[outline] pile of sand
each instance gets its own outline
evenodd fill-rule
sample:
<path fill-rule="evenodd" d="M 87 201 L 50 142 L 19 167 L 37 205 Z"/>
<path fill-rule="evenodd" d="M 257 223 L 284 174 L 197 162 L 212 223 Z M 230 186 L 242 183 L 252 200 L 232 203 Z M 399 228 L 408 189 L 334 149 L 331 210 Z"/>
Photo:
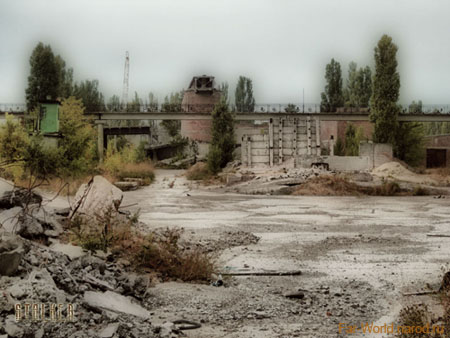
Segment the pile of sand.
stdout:
<path fill-rule="evenodd" d="M 417 174 L 409 170 L 397 162 L 387 162 L 376 168 L 372 172 L 373 175 L 378 177 L 406 182 L 416 183 L 418 184 L 437 185 L 438 182 L 426 175 Z"/>

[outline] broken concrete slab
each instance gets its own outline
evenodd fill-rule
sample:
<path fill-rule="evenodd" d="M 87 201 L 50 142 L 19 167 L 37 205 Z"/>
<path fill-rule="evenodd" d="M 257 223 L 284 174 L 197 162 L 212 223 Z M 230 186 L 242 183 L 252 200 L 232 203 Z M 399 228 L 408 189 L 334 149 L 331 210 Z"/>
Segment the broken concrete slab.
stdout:
<path fill-rule="evenodd" d="M 53 251 L 59 252 L 64 254 L 68 256 L 70 260 L 74 260 L 75 259 L 83 256 L 87 254 L 86 253 L 81 247 L 72 245 L 70 244 L 65 244 L 55 241 L 49 248 Z"/>
<path fill-rule="evenodd" d="M 117 181 L 119 182 L 115 182 L 114 185 L 123 191 L 130 191 L 138 189 L 139 185 L 139 183 L 134 181 Z"/>
<path fill-rule="evenodd" d="M 118 210 L 123 198 L 123 192 L 118 188 L 112 184 L 102 176 L 95 176 L 89 183 L 81 185 L 76 194 L 70 215 L 71 217 L 76 214 L 91 216 L 102 215 L 110 209 Z"/>
<path fill-rule="evenodd" d="M 132 315 L 143 318 L 149 318 L 150 314 L 148 310 L 137 304 L 132 302 L 129 298 L 126 297 L 111 291 L 101 292 L 86 291 L 83 297 L 84 301 L 88 306 L 99 309 Z"/>
<path fill-rule="evenodd" d="M 25 252 L 22 241 L 16 236 L 3 236 L 0 245 L 0 275 L 9 276 L 13 275 L 17 270 L 20 264 L 22 257 Z"/>

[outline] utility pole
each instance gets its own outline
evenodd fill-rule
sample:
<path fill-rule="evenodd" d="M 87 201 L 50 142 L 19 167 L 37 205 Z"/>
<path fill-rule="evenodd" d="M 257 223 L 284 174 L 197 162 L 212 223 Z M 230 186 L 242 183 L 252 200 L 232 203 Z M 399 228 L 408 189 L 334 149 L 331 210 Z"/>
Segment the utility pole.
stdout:
<path fill-rule="evenodd" d="M 122 105 L 123 109 L 126 109 L 127 107 L 128 99 L 129 79 L 129 53 L 130 52 L 126 51 L 125 64 L 124 71 L 123 88 L 122 101 Z"/>

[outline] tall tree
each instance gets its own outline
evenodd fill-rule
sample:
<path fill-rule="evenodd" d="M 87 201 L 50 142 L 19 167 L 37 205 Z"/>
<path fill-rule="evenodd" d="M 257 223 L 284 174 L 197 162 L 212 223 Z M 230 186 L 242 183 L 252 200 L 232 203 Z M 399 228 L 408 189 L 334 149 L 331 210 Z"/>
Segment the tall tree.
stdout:
<path fill-rule="evenodd" d="M 221 95 L 223 99 L 224 99 L 227 104 L 229 104 L 229 86 L 227 82 L 222 82 L 220 86 Z"/>
<path fill-rule="evenodd" d="M 55 56 L 55 61 L 57 65 L 59 77 L 59 83 L 58 96 L 61 98 L 67 98 L 73 94 L 74 85 L 73 80 L 73 69 L 71 68 L 66 69 L 66 64 L 60 55 Z"/>
<path fill-rule="evenodd" d="M 235 94 L 235 110 L 242 112 L 254 112 L 255 104 L 255 100 L 253 96 L 252 80 L 243 76 L 240 76 L 236 87 Z"/>
<path fill-rule="evenodd" d="M 142 98 L 141 100 L 137 92 L 135 90 L 135 94 L 133 100 L 127 104 L 127 111 L 130 112 L 139 112 L 143 103 Z"/>
<path fill-rule="evenodd" d="M 421 165 L 425 155 L 424 134 L 424 128 L 422 123 L 414 122 L 401 122 L 397 128 L 396 133 L 396 140 L 394 144 L 394 153 L 396 157 L 404 161 L 410 165 L 415 166 Z"/>
<path fill-rule="evenodd" d="M 327 64 L 326 69 L 325 76 L 326 82 L 325 91 L 321 95 L 321 111 L 335 112 L 338 107 L 342 107 L 344 105 L 344 101 L 342 85 L 342 76 L 341 67 L 339 63 L 332 58 L 330 64 Z"/>
<path fill-rule="evenodd" d="M 85 108 L 89 112 L 96 111 L 100 111 L 104 110 L 105 106 L 103 94 L 99 90 L 99 80 L 86 80 L 80 83 L 76 83 L 74 87 L 73 94 L 76 98 L 81 99 Z"/>
<path fill-rule="evenodd" d="M 120 111 L 121 107 L 120 100 L 119 96 L 115 95 L 111 96 L 113 97 L 110 97 L 107 103 L 107 107 L 108 111 L 113 111 L 115 112 Z"/>
<path fill-rule="evenodd" d="M 369 107 L 369 104 L 372 93 L 372 73 L 370 67 L 366 66 L 364 69 L 360 68 L 357 75 L 357 106 L 361 108 L 365 108 Z"/>
<path fill-rule="evenodd" d="M 218 104 L 217 103 L 212 113 L 212 139 L 208 155 L 208 169 L 215 174 L 222 168 L 225 167 L 227 163 L 233 159 L 233 153 L 235 145 L 234 138 L 234 117 L 232 112 L 230 112 L 229 108 L 224 99 L 222 98 Z"/>
<path fill-rule="evenodd" d="M 350 156 L 358 156 L 359 154 L 359 149 L 360 141 L 362 140 L 363 136 L 363 132 L 361 128 L 357 128 L 351 123 L 347 125 L 345 133 L 345 155 Z"/>
<path fill-rule="evenodd" d="M 349 107 L 356 107 L 358 99 L 357 98 L 357 82 L 358 76 L 357 65 L 356 63 L 352 61 L 349 65 L 348 73 L 348 77 L 346 81 L 346 88 L 344 89 L 344 93 L 345 105 Z"/>
<path fill-rule="evenodd" d="M 373 138 L 375 142 L 384 143 L 394 143 L 396 130 L 398 126 L 398 121 L 397 119 L 400 109 L 397 103 L 399 97 L 400 81 L 400 77 L 397 68 L 397 61 L 396 56 L 398 48 L 392 41 L 392 38 L 387 35 L 383 35 L 375 48 L 375 73 L 373 81 L 373 90 L 370 102 L 371 109 L 370 120 L 375 124 Z"/>
<path fill-rule="evenodd" d="M 414 100 L 409 106 L 409 112 L 412 113 L 422 113 L 423 108 L 422 101 L 420 100 L 416 103 Z"/>
<path fill-rule="evenodd" d="M 73 175 L 85 172 L 90 169 L 94 165 L 96 146 L 96 132 L 92 125 L 86 119 L 84 115 L 84 108 L 82 100 L 72 96 L 62 101 L 60 112 L 60 131 L 63 136 L 59 142 L 59 149 L 62 153 L 63 167 L 68 175 Z"/>
<path fill-rule="evenodd" d="M 177 112 L 181 111 L 181 107 L 184 91 L 179 91 L 181 92 L 170 93 L 170 96 L 166 96 L 162 105 L 161 108 L 163 112 Z M 172 138 L 176 137 L 179 133 L 181 126 L 181 121 L 177 120 L 164 120 L 160 123 Z"/>
<path fill-rule="evenodd" d="M 56 61 L 50 45 L 45 45 L 40 41 L 33 51 L 29 61 L 31 69 L 28 78 L 28 86 L 26 90 L 26 99 L 28 112 L 37 107 L 38 102 L 46 99 L 49 97 L 52 99 L 56 99 L 59 95 L 61 77 L 60 74 L 60 69 Z"/>
<path fill-rule="evenodd" d="M 154 93 L 150 92 L 148 96 L 148 111 L 153 112 L 157 112 L 158 110 L 159 105 L 158 104 L 158 100 L 156 96 Z"/>

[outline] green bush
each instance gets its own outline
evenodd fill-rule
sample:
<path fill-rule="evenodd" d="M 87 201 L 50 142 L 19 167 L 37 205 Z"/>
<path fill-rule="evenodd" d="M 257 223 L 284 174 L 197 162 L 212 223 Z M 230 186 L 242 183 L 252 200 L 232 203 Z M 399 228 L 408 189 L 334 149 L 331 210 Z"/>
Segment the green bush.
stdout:
<path fill-rule="evenodd" d="M 212 140 L 208 156 L 208 168 L 214 175 L 229 162 L 233 159 L 233 152 L 235 147 L 234 136 L 234 117 L 224 99 L 221 100 L 215 107 L 212 113 Z"/>
<path fill-rule="evenodd" d="M 209 171 L 213 173 L 213 174 L 217 174 L 221 169 L 221 157 L 222 153 L 220 149 L 216 146 L 211 144 L 210 149 L 208 154 L 207 163 Z"/>

